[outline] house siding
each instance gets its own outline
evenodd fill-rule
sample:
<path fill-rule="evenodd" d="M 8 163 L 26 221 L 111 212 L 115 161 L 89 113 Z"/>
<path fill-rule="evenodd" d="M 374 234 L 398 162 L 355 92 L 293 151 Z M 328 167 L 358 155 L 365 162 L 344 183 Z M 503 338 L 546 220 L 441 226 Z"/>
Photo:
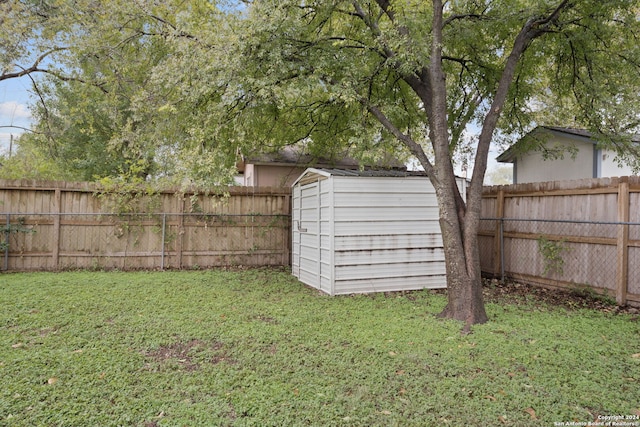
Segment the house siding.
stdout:
<path fill-rule="evenodd" d="M 598 178 L 603 177 L 628 176 L 635 174 L 632 168 L 626 165 L 620 165 L 615 161 L 616 154 L 609 150 L 601 150 L 600 154 L 601 174 Z"/>
<path fill-rule="evenodd" d="M 593 173 L 594 155 L 593 144 L 589 142 L 576 141 L 575 139 L 562 137 L 558 137 L 553 140 L 553 145 L 558 145 L 575 146 L 577 150 L 575 157 L 568 152 L 565 152 L 563 158 L 555 159 L 544 159 L 541 152 L 536 151 L 532 151 L 517 158 L 517 167 L 514 171 L 516 175 L 514 181 L 518 183 L 524 183 L 544 181 L 569 180 L 577 179 L 592 178 Z"/>

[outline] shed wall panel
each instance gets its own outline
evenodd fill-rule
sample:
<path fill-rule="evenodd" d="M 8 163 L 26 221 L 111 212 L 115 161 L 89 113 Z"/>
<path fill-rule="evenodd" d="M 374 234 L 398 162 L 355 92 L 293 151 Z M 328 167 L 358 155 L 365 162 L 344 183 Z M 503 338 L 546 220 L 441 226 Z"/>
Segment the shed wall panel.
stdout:
<path fill-rule="evenodd" d="M 380 193 L 383 197 L 377 197 L 375 201 L 377 207 L 386 207 L 390 208 L 399 207 L 437 207 L 437 201 L 434 194 L 408 194 Z M 345 207 L 367 207 L 372 206 L 372 197 L 369 195 L 364 195 L 359 192 L 342 192 L 336 193 L 334 199 L 336 206 Z"/>
<path fill-rule="evenodd" d="M 446 287 L 444 255 L 439 220 L 439 209 L 433 188 L 426 177 L 386 177 L 354 176 L 353 172 L 343 174 L 325 170 L 309 169 L 298 180 L 296 186 L 302 187 L 299 197 L 300 212 L 302 229 L 299 237 L 294 236 L 293 241 L 297 242 L 301 281 L 333 295 L 337 294 Z M 309 283 L 313 261 L 317 257 L 318 262 L 314 265 L 318 270 L 315 282 Z"/>
<path fill-rule="evenodd" d="M 444 248 L 431 248 L 409 249 L 398 248 L 398 249 L 347 251 L 335 251 L 335 267 L 342 266 L 369 265 L 399 263 L 413 263 L 439 261 L 444 261 Z"/>
<path fill-rule="evenodd" d="M 415 207 L 406 207 L 402 206 L 394 207 L 378 207 L 374 200 L 370 206 L 354 207 L 336 207 L 334 213 L 336 221 L 369 221 L 406 220 L 423 220 L 430 221 L 437 217 L 438 213 L 438 208 L 433 206 Z"/>
<path fill-rule="evenodd" d="M 427 234 L 403 234 L 385 235 L 381 234 L 375 235 L 356 235 L 336 236 L 335 241 L 335 251 L 360 250 L 370 249 L 368 250 L 403 248 L 407 249 L 429 247 L 443 247 L 442 237 L 438 228 L 438 232 Z"/>
<path fill-rule="evenodd" d="M 347 236 L 358 235 L 362 236 L 377 235 L 420 234 L 428 234 L 440 232 L 440 226 L 438 220 L 429 221 L 403 220 L 399 219 L 395 221 L 359 222 L 340 222 L 336 221 L 334 225 L 335 229 L 335 236 Z"/>
<path fill-rule="evenodd" d="M 426 289 L 440 289 L 446 287 L 446 275 L 435 275 L 433 276 L 422 276 L 397 278 L 394 280 L 389 280 L 388 278 L 378 279 L 352 280 L 345 280 L 337 281 L 334 294 L 338 295 L 362 293 L 385 292 Z"/>
<path fill-rule="evenodd" d="M 408 262 L 371 265 L 359 265 L 335 266 L 335 275 L 336 281 L 347 279 L 392 278 L 418 276 L 440 275 L 445 274 L 444 263 L 436 261 L 432 262 L 410 263 Z"/>

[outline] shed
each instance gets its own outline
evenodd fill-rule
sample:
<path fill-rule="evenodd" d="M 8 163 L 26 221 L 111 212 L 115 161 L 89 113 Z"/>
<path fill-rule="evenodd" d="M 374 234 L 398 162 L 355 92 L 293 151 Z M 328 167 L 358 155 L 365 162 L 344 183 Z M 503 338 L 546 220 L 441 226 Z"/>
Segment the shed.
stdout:
<path fill-rule="evenodd" d="M 292 273 L 302 282 L 331 295 L 438 288 L 446 288 L 445 260 L 439 221 L 439 210 L 434 188 L 423 173 L 387 170 L 362 171 L 308 168 L 293 184 L 292 210 Z M 464 180 L 460 178 L 459 187 L 465 189 Z"/>

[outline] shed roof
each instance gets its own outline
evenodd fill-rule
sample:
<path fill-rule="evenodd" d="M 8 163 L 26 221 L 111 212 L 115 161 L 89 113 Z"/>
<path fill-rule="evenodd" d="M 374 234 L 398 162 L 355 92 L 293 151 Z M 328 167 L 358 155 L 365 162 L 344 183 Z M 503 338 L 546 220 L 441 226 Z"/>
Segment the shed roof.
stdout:
<path fill-rule="evenodd" d="M 325 179 L 331 176 L 350 177 L 386 177 L 395 178 L 418 177 L 428 177 L 425 171 L 412 171 L 392 169 L 383 169 L 371 170 L 373 169 L 359 170 L 338 169 L 330 168 L 308 168 L 303 173 L 292 185 L 294 186 L 299 183 L 304 184 L 317 179 Z"/>

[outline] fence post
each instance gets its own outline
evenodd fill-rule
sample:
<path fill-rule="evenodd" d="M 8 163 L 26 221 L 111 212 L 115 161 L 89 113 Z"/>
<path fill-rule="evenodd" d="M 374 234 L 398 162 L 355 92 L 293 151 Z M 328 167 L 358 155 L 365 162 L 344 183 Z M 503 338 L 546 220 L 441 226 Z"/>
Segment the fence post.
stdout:
<path fill-rule="evenodd" d="M 177 256 L 178 256 L 177 265 L 177 269 L 182 269 L 183 265 L 183 237 L 185 233 L 184 225 L 185 219 L 185 212 L 186 194 L 180 198 L 180 208 L 178 222 L 178 232 L 176 244 Z"/>
<path fill-rule="evenodd" d="M 505 278 L 504 247 L 504 218 L 499 218 L 500 224 L 500 237 L 499 235 L 500 243 L 500 278 L 501 282 L 504 282 Z"/>
<path fill-rule="evenodd" d="M 496 211 L 495 215 L 497 222 L 494 234 L 494 257 L 493 255 L 494 263 L 494 276 L 500 272 L 500 279 L 504 281 L 504 267 L 503 228 L 504 206 L 504 190 L 500 189 L 498 192 L 496 202 Z"/>
<path fill-rule="evenodd" d="M 59 265 L 60 239 L 61 225 L 61 190 L 56 187 L 54 195 L 54 205 L 55 211 L 53 212 L 54 216 L 53 221 L 53 228 L 54 226 L 53 235 L 52 250 L 53 268 L 58 271 Z"/>
<path fill-rule="evenodd" d="M 616 300 L 618 305 L 622 306 L 626 305 L 628 284 L 628 269 L 629 247 L 629 209 L 630 205 L 629 186 L 629 182 L 620 182 L 618 186 L 618 204 L 617 208 L 618 222 L 623 223 L 618 225 L 617 242 L 617 263 L 616 286 Z"/>
<path fill-rule="evenodd" d="M 165 249 L 166 227 L 166 213 L 162 213 L 162 232 L 161 253 L 161 270 L 164 270 L 165 260 Z"/>
<path fill-rule="evenodd" d="M 6 217 L 5 238 L 4 264 L 4 270 L 7 271 L 8 269 L 9 250 L 10 234 L 10 214 L 8 213 L 7 212 Z"/>

